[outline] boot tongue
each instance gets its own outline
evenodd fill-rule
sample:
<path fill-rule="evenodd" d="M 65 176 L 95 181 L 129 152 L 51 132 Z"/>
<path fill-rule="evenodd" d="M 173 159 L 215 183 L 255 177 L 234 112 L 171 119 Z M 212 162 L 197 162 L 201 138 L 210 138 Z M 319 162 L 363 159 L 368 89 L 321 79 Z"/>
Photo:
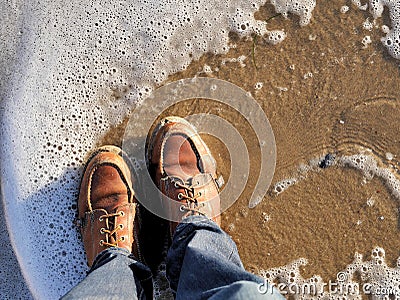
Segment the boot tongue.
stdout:
<path fill-rule="evenodd" d="M 163 158 L 164 162 L 164 171 L 167 175 L 172 174 L 176 175 L 184 181 L 188 181 L 190 177 L 191 178 L 200 173 L 200 171 L 198 168 L 196 155 L 191 145 L 187 139 L 183 135 L 174 134 L 169 137 L 166 142 L 164 148 Z M 180 151 L 176 151 L 177 148 Z"/>
<path fill-rule="evenodd" d="M 92 178 L 91 189 L 91 200 L 92 208 L 95 209 L 101 208 L 104 209 L 110 213 L 114 211 L 117 207 L 128 203 L 128 191 L 126 186 L 117 170 L 112 166 L 105 165 L 98 168 L 94 173 Z"/>

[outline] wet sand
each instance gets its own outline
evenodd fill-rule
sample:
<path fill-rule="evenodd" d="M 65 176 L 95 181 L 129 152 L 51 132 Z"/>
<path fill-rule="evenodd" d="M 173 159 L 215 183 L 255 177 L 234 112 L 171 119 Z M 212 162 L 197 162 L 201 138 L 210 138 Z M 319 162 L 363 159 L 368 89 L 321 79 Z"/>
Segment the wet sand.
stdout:
<path fill-rule="evenodd" d="M 339 155 L 360 153 L 362 147 L 369 148 L 384 165 L 393 167 L 398 174 L 400 150 L 400 75 L 399 62 L 388 55 L 379 38 L 384 34 L 378 29 L 366 32 L 361 25 L 370 14 L 352 7 L 346 15 L 339 12 L 345 1 L 319 1 L 315 9 L 311 23 L 301 28 L 295 15 L 285 20 L 281 15 L 268 22 L 268 29 L 285 29 L 288 37 L 280 45 L 272 46 L 258 38 L 255 45 L 252 40 L 241 40 L 232 35 L 230 40 L 237 46 L 226 55 L 206 55 L 190 65 L 186 71 L 171 76 L 168 81 L 197 76 L 207 76 L 229 81 L 250 92 L 264 110 L 274 131 L 277 149 L 277 164 L 272 184 L 286 178 L 290 178 L 300 164 L 330 152 Z M 209 112 L 223 117 L 233 124 L 245 138 L 251 160 L 250 178 L 246 189 L 238 200 L 222 217 L 222 226 L 236 242 L 245 267 L 252 271 L 285 265 L 301 257 L 307 258 L 309 263 L 302 271 L 306 278 L 318 273 L 325 281 L 336 278 L 336 274 L 353 261 L 355 252 L 362 253 L 367 259 L 375 246 L 383 247 L 386 251 L 387 263 L 393 266 L 400 253 L 398 204 L 378 178 L 365 183 L 360 172 L 352 169 L 328 168 L 316 173 L 309 173 L 306 179 L 278 195 L 268 193 L 262 203 L 253 209 L 248 209 L 248 200 L 257 178 L 260 155 L 255 136 L 244 119 L 228 108 L 214 102 L 195 99 L 169 109 L 163 115 L 173 114 L 184 116 L 198 112 Z M 227 179 L 229 175 L 229 156 L 222 144 L 205 137 L 219 165 L 219 172 Z M 123 134 L 124 124 L 120 124 L 98 142 L 120 144 Z M 256 17 L 264 20 L 275 14 L 272 5 L 265 5 Z M 236 62 L 224 62 L 228 58 L 236 58 L 245 54 L 244 67 Z M 371 35 L 372 43 L 364 50 L 361 41 L 365 35 Z M 366 201 L 372 197 L 376 201 L 373 207 L 366 206 Z M 211 67 L 213 73 L 203 73 L 204 64 Z M 377 24 L 388 24 L 388 18 L 386 14 Z M 254 89 L 256 82 L 263 82 L 263 87 L 258 90 Z M 393 160 L 386 160 L 387 151 L 395 155 Z"/>

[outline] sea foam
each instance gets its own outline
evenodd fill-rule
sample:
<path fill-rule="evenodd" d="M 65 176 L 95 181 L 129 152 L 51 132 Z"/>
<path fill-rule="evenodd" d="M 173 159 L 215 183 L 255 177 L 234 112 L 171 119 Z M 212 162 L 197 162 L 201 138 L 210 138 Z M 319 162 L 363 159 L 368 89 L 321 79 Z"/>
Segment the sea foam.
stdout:
<path fill-rule="evenodd" d="M 381 17 L 385 6 L 388 8 L 391 22 L 391 27 L 386 34 L 381 40 L 388 50 L 391 56 L 395 58 L 400 59 L 400 2 L 396 0 L 370 0 L 370 5 L 369 9 L 374 18 L 378 18 Z"/>

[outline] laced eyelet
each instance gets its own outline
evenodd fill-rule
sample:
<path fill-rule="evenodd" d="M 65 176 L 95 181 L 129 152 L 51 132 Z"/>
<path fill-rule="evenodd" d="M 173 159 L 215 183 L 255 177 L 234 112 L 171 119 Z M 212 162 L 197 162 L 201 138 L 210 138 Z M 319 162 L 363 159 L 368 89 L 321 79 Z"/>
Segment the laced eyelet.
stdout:
<path fill-rule="evenodd" d="M 121 236 L 120 240 L 122 241 L 120 242 L 124 242 L 125 240 L 125 236 Z"/>
<path fill-rule="evenodd" d="M 100 234 L 104 234 L 105 233 L 105 229 L 103 228 L 100 229 Z"/>
<path fill-rule="evenodd" d="M 120 211 L 120 215 L 122 218 L 125 214 L 123 211 Z"/>
<path fill-rule="evenodd" d="M 99 221 L 102 222 L 103 221 L 103 217 L 101 217 L 103 216 L 99 217 Z"/>
<path fill-rule="evenodd" d="M 198 195 L 201 196 L 202 196 L 202 192 L 198 192 Z"/>
<path fill-rule="evenodd" d="M 183 194 L 181 193 L 178 194 L 178 199 L 181 200 L 182 200 L 183 196 Z"/>
<path fill-rule="evenodd" d="M 124 225 L 123 224 L 119 224 L 119 228 L 122 229 L 124 228 Z"/>
<path fill-rule="evenodd" d="M 184 208 L 186 207 L 183 205 L 181 205 L 179 209 L 180 209 L 181 212 L 184 212 L 186 210 Z"/>
<path fill-rule="evenodd" d="M 178 182 L 174 182 L 174 186 L 175 188 L 179 188 Z"/>
<path fill-rule="evenodd" d="M 99 243 L 101 247 L 102 246 L 104 245 L 104 241 L 102 240 L 101 239 Z"/>

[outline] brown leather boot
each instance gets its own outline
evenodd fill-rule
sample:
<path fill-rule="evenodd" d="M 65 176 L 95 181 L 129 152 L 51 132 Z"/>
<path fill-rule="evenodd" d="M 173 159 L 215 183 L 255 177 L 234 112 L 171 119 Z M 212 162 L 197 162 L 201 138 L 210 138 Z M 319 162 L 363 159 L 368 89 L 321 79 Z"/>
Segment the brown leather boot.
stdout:
<path fill-rule="evenodd" d="M 193 126 L 184 119 L 177 117 L 168 117 L 161 121 L 152 133 L 147 145 L 147 158 L 149 165 L 150 172 L 155 183 L 162 193 L 162 203 L 170 220 L 170 232 L 172 236 L 177 226 L 181 220 L 190 215 L 204 215 L 211 219 L 220 225 L 220 200 L 218 192 L 218 186 L 216 182 L 216 163 L 210 151 Z M 181 205 L 176 205 L 173 201 L 177 201 Z"/>
<path fill-rule="evenodd" d="M 82 178 L 78 203 L 78 224 L 80 228 L 88 262 L 88 267 L 92 266 L 94 260 L 100 252 L 110 247 L 117 247 L 124 248 L 133 253 L 138 258 L 138 248 L 134 223 L 135 225 L 136 207 L 137 203 L 132 185 L 131 171 L 128 165 L 129 161 L 126 157 L 122 158 L 122 150 L 115 146 L 103 146 L 93 153 L 87 164 Z"/>

